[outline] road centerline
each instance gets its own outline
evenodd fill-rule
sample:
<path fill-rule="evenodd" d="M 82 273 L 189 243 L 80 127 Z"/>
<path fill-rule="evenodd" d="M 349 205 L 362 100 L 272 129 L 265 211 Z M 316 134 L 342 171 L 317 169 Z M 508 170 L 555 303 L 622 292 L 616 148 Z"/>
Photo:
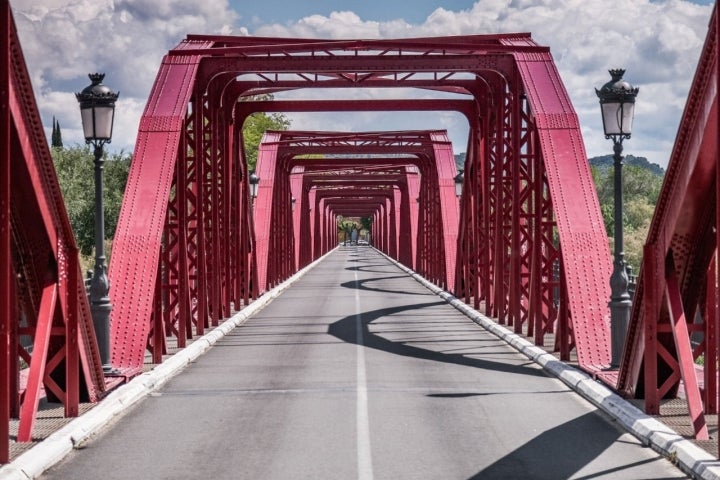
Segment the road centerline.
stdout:
<path fill-rule="evenodd" d="M 373 475 L 369 425 L 368 404 L 368 399 L 364 341 L 358 277 L 357 270 L 354 273 L 355 280 L 356 336 L 357 341 L 356 352 L 357 405 L 356 409 L 357 439 L 358 480 L 373 480 Z"/>

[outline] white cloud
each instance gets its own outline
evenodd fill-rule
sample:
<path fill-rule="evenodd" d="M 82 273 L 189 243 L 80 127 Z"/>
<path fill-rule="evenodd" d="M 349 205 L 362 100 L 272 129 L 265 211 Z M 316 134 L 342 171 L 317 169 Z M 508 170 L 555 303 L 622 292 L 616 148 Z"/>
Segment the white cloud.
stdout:
<path fill-rule="evenodd" d="M 422 25 L 411 26 L 401 21 L 385 23 L 363 22 L 344 14 L 333 14 L 328 17 L 316 16 L 286 25 L 266 25 L 255 29 L 257 35 L 304 36 L 339 38 L 391 38 L 519 32 L 531 32 L 535 42 L 550 47 L 559 71 L 579 115 L 589 156 L 604 155 L 612 150 L 603 136 L 598 104 L 594 89 L 609 80 L 608 68 L 623 67 L 627 69 L 626 78 L 640 88 L 636 112 L 635 133 L 632 140 L 625 144 L 627 153 L 646 156 L 650 161 L 666 165 L 690 84 L 706 34 L 712 6 L 703 6 L 680 0 L 651 3 L 647 0 L 550 0 L 538 1 L 482 0 L 468 10 L 455 12 L 439 8 L 430 15 Z M 464 144 L 455 142 L 456 149 L 465 149 Z"/>
<path fill-rule="evenodd" d="M 106 73 L 105 83 L 120 93 L 113 144 L 116 148 L 132 152 L 140 117 L 163 56 L 190 33 L 213 34 L 226 34 L 244 30 L 232 28 L 238 16 L 230 9 L 226 0 L 206 0 L 199 2 L 192 0 L 16 0 L 11 2 L 21 41 L 44 124 L 50 126 L 53 115 L 60 121 L 65 143 L 82 143 L 79 111 L 73 92 L 80 91 L 89 83 L 87 73 L 100 71 Z"/>
<path fill-rule="evenodd" d="M 608 80 L 607 68 L 626 67 L 628 80 L 639 87 L 634 137 L 625 144 L 626 153 L 647 156 L 650 161 L 666 164 L 710 19 L 711 6 L 694 4 L 686 0 L 612 0 L 482 0 L 462 12 L 438 8 L 421 24 L 413 25 L 401 20 L 367 22 L 351 11 L 337 11 L 327 16 L 313 15 L 284 24 L 258 25 L 251 19 L 244 25 L 224 0 L 12 0 L 15 16 L 44 121 L 49 125 L 53 114 L 60 117 L 65 140 L 67 129 L 79 128 L 79 115 L 71 93 L 85 87 L 88 72 L 104 71 L 109 86 L 122 91 L 118 112 L 115 146 L 131 150 L 137 122 L 164 54 L 190 33 L 219 34 L 246 34 L 249 29 L 254 35 L 325 38 L 392 38 L 521 32 L 531 32 L 536 42 L 549 46 L 579 116 L 589 156 L 610 153 L 611 147 L 602 135 L 599 111 L 594 90 Z M 322 121 L 320 114 L 298 118 L 325 130 L 354 125 L 350 121 Z M 465 122 L 454 121 L 456 132 L 450 131 L 457 151 L 465 150 Z M 307 123 L 296 123 L 295 128 L 306 128 Z"/>

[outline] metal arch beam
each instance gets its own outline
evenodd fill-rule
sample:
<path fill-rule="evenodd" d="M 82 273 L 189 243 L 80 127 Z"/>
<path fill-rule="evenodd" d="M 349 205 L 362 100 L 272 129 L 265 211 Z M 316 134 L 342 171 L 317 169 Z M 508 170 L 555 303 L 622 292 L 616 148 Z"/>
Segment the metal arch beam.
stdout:
<path fill-rule="evenodd" d="M 362 178 L 366 178 L 377 185 L 390 181 L 394 184 L 398 185 L 400 196 L 396 201 L 400 206 L 400 211 L 397 215 L 398 221 L 398 245 L 403 245 L 403 249 L 399 247 L 397 260 L 411 268 L 415 268 L 416 238 L 417 226 L 418 204 L 413 200 L 418 198 L 417 192 L 418 186 L 417 173 L 408 170 L 408 167 L 403 167 L 406 171 L 403 175 L 382 173 L 394 169 L 385 165 L 386 159 L 371 158 L 363 160 L 363 167 L 368 163 L 365 162 L 381 165 L 382 169 L 374 170 L 375 166 L 364 174 L 349 175 L 343 172 L 342 177 L 327 175 L 317 175 L 311 174 L 313 168 L 320 169 L 324 167 L 323 171 L 328 172 L 327 163 L 332 163 L 332 159 L 324 159 L 313 162 L 313 167 L 304 169 L 304 178 L 318 178 L 316 186 L 325 185 L 336 186 L 350 180 L 357 180 L 356 184 L 361 184 Z M 449 201 L 456 205 L 454 181 L 449 183 L 446 178 L 445 182 Z M 447 231 L 452 232 L 455 221 L 445 219 Z M 449 168 L 448 164 L 437 166 L 437 168 Z M 445 259 L 454 261 L 454 253 L 451 258 L 446 255 Z M 368 173 L 376 171 L 377 175 L 372 175 Z M 394 179 L 400 179 L 401 183 L 397 183 Z M 450 205 L 449 210 L 453 209 L 454 205 Z M 445 243 L 452 246 L 454 242 Z M 453 264 L 447 268 L 455 268 Z"/>
<path fill-rule="evenodd" d="M 371 207 L 373 211 L 369 213 L 376 218 L 374 225 L 378 225 L 373 230 L 372 236 L 380 241 L 374 242 L 375 246 L 389 256 L 396 257 L 393 245 L 397 245 L 398 236 L 397 231 L 393 229 L 392 216 L 392 212 L 396 210 L 395 198 L 393 194 L 389 192 L 388 193 L 367 199 L 366 202 L 367 207 Z M 341 200 L 335 199 L 328 202 L 333 212 L 347 214 L 351 214 L 353 210 L 359 208 L 357 200 L 349 197 Z"/>
<path fill-rule="evenodd" d="M 210 42 L 214 45 L 210 54 L 221 58 L 234 55 L 243 58 L 264 57 L 270 54 L 282 52 L 288 56 L 293 53 L 320 53 L 327 54 L 333 52 L 349 52 L 351 57 L 358 57 L 355 52 L 359 51 L 376 50 L 382 52 L 381 58 L 396 56 L 411 57 L 419 54 L 425 56 L 438 56 L 450 53 L 454 56 L 485 54 L 495 52 L 549 52 L 548 47 L 536 45 L 528 33 L 512 33 L 504 36 L 499 34 L 395 39 L 330 40 L 316 39 L 296 39 L 265 37 L 254 37 L 249 41 L 244 37 L 188 35 L 188 41 L 197 41 Z M 206 49 L 193 49 L 189 48 L 185 51 L 191 55 L 208 53 Z M 358 69 L 343 69 L 343 72 L 353 72 Z M 184 52 L 173 51 L 175 55 Z"/>
<path fill-rule="evenodd" d="M 462 114 L 469 120 L 477 114 L 475 101 L 471 100 L 449 99 L 375 99 L 359 100 L 342 99 L 338 100 L 274 100 L 252 101 L 239 101 L 237 107 L 241 118 L 256 112 L 327 112 L 366 111 L 455 111 Z"/>
<path fill-rule="evenodd" d="M 257 112 L 334 112 L 357 111 L 455 111 L 464 115 L 469 122 L 478 116 L 475 102 L 471 100 L 429 99 L 393 99 L 389 100 L 298 100 L 243 101 L 237 103 L 238 120 L 241 124 L 248 115 Z"/>
<path fill-rule="evenodd" d="M 419 271 L 424 272 L 432 271 L 433 279 L 445 288 L 454 284 L 454 265 L 449 266 L 451 270 L 447 270 L 448 266 L 438 267 L 434 265 L 444 257 L 446 262 L 452 262 L 452 258 L 444 255 L 445 251 L 454 252 L 456 240 L 445 239 L 444 243 L 432 244 L 435 240 L 454 235 L 457 230 L 457 222 L 450 221 L 447 225 L 447 230 L 439 230 L 432 232 L 427 229 L 418 229 L 417 224 L 419 206 L 409 201 L 412 221 L 410 227 L 410 238 L 415 239 L 420 231 L 427 236 L 428 242 L 422 243 L 427 245 Z M 426 159 L 419 159 L 412 162 L 416 167 L 425 172 L 425 182 L 438 173 L 445 178 L 444 198 L 449 212 L 452 213 L 453 208 L 457 211 L 457 201 L 454 190 L 455 163 L 449 146 L 443 161 L 445 166 L 441 167 L 437 161 L 432 162 L 435 166 L 436 172 L 427 171 L 428 164 Z M 414 151 L 416 155 L 435 158 L 437 149 L 442 152 L 441 145 L 450 145 L 438 138 L 430 142 L 422 138 L 425 132 L 414 132 L 415 137 L 412 143 L 420 148 Z M 328 148 L 337 153 L 339 144 L 346 140 L 347 134 L 340 132 L 331 132 L 326 141 L 330 145 Z M 408 267 L 417 268 L 420 262 L 416 245 L 413 240 L 412 249 L 408 253 L 412 256 L 412 260 L 406 259 Z M 410 181 L 411 198 L 420 198 L 417 194 L 420 187 L 417 183 Z M 324 162 L 330 161 L 340 163 L 335 159 L 324 159 L 317 161 L 303 161 L 304 166 L 310 162 L 320 165 Z M 293 135 L 301 142 L 306 140 L 307 132 Z M 439 221 L 440 217 L 432 217 L 428 211 L 425 218 L 429 221 Z M 423 204 L 430 208 L 434 204 L 423 196 Z M 357 160 L 344 160 L 349 164 L 357 163 Z M 387 132 L 383 135 L 392 138 L 393 132 Z M 432 146 L 433 151 L 429 152 L 424 146 Z M 386 150 L 372 150 L 381 153 L 390 153 Z M 375 148 L 388 148 L 378 143 Z M 403 161 L 410 163 L 411 158 L 407 158 Z M 430 132 L 430 136 L 434 134 L 440 132 Z M 375 159 L 368 159 L 363 161 L 371 161 Z"/>
<path fill-rule="evenodd" d="M 112 365 L 132 376 L 141 372 L 151 325 L 150 317 L 152 312 L 164 224 L 170 192 L 176 172 L 181 176 L 186 174 L 185 152 L 180 151 L 181 145 L 185 145 L 188 105 L 196 89 L 195 78 L 201 57 L 197 56 L 184 56 L 182 63 L 165 56 L 141 120 L 128 181 L 113 246 L 113 254 L 109 268 L 109 278 L 114 279 L 112 299 L 114 306 L 111 316 Z M 173 95 L 166 95 L 171 90 Z"/>
<path fill-rule="evenodd" d="M 398 80 L 385 77 L 375 78 L 362 81 L 362 87 L 383 88 L 395 88 L 399 86 L 406 88 L 414 88 L 463 95 L 474 94 L 478 87 L 477 82 L 473 79 L 455 78 L 451 79 L 445 78 L 432 80 L 426 79 L 403 79 L 402 84 L 398 86 Z M 260 95 L 300 89 L 308 87 L 308 80 L 294 80 L 278 79 L 273 81 L 271 86 L 264 86 L 256 81 L 236 80 L 228 85 L 228 97 L 239 99 L 246 96 Z M 348 87 L 348 79 L 331 78 L 322 80 L 322 88 L 331 88 L 340 89 Z"/>
<path fill-rule="evenodd" d="M 358 142 L 367 150 L 368 145 L 376 147 L 380 145 L 387 149 L 392 142 L 397 143 L 397 139 L 399 135 L 404 139 L 408 139 L 411 145 L 429 145 L 426 138 L 422 132 L 383 132 L 371 134 L 376 137 L 376 142 L 368 142 L 368 138 L 364 137 Z M 309 140 L 318 141 L 318 132 L 283 132 L 286 137 L 293 140 L 280 142 L 286 149 L 294 141 L 298 141 L 302 144 L 307 146 Z M 323 143 L 327 145 L 335 146 L 339 143 L 348 148 L 348 134 L 339 134 L 335 132 L 322 134 L 326 137 Z M 281 161 L 283 162 L 292 157 L 290 154 L 283 154 Z M 320 251 L 317 242 L 313 242 L 316 246 L 312 248 L 316 253 Z M 316 215 L 312 221 L 319 221 L 316 209 Z M 295 167 L 289 167 L 281 169 L 284 171 Z M 391 153 L 396 153 L 396 149 L 390 149 Z M 403 165 L 408 162 L 403 159 L 401 165 Z M 419 137 L 422 137 L 420 143 L 417 142 Z M 401 148 L 406 145 L 396 146 L 395 147 Z M 305 253 L 303 258 L 307 258 L 307 253 Z M 420 160 L 413 159 L 414 163 Z M 262 252 L 261 248 L 258 252 Z"/>
<path fill-rule="evenodd" d="M 188 40 L 218 43 L 225 47 L 241 46 L 256 47 L 256 51 L 247 53 L 263 55 L 280 51 L 289 53 L 291 48 L 296 48 L 300 47 L 300 51 L 326 52 L 341 49 L 353 52 L 358 50 L 363 51 L 373 48 L 383 51 L 419 51 L 428 54 L 436 53 L 448 50 L 458 50 L 462 52 L 476 52 L 481 48 L 492 50 L 504 46 L 513 45 L 517 42 L 525 46 L 534 45 L 530 33 L 526 32 L 511 32 L 509 33 L 485 34 L 455 36 L 406 38 L 400 39 L 352 39 L 346 40 L 311 38 L 297 39 L 289 39 L 285 37 L 236 37 L 221 35 L 211 35 L 191 34 L 187 36 Z"/>
<path fill-rule="evenodd" d="M 553 207 L 557 220 L 557 227 L 562 253 L 569 308 L 572 313 L 572 323 L 579 364 L 587 371 L 600 372 L 609 364 L 609 335 L 606 304 L 609 297 L 609 278 L 612 264 L 599 205 L 589 168 L 577 116 L 549 53 L 527 54 L 520 52 L 515 54 L 520 78 L 523 84 L 530 110 L 530 120 L 538 138 L 538 155 L 542 158 Z"/>
<path fill-rule="evenodd" d="M 271 225 L 275 207 L 274 202 L 277 202 L 275 190 L 287 189 L 281 179 L 276 179 L 280 174 L 280 170 L 277 164 L 278 152 L 278 147 L 276 140 L 281 138 L 281 133 L 265 133 L 259 148 L 256 166 L 256 174 L 260 177 L 254 209 L 256 244 L 256 256 L 258 267 L 258 287 L 261 294 L 268 288 L 268 268 L 267 264 L 269 256 Z"/>
<path fill-rule="evenodd" d="M 496 53 L 482 56 L 470 54 L 466 55 L 440 55 L 429 57 L 423 55 L 349 56 L 333 56 L 313 57 L 310 61 L 302 57 L 205 57 L 202 73 L 203 79 L 207 80 L 230 71 L 238 75 L 252 73 L 261 76 L 270 84 L 288 74 L 303 73 L 297 78 L 307 78 L 309 83 L 322 83 L 324 77 L 344 79 L 351 86 L 357 87 L 366 82 L 372 86 L 372 79 L 398 74 L 398 78 L 412 78 L 412 74 L 428 72 L 447 72 L 450 80 L 454 75 L 485 70 L 491 70 L 503 72 L 512 72 L 514 63 L 511 54 Z M 349 72 L 363 72 L 374 72 L 369 75 L 345 75 Z M 443 86 L 443 81 L 426 82 L 433 86 Z M 186 50 L 183 55 L 192 55 L 197 50 Z"/>

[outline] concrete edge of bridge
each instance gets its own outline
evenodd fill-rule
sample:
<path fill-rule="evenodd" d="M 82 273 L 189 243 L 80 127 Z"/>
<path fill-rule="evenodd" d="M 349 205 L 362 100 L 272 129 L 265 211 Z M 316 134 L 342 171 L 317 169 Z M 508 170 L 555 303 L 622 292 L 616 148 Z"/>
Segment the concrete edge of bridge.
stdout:
<path fill-rule="evenodd" d="M 584 372 L 564 362 L 521 336 L 502 326 L 420 275 L 394 259 L 378 251 L 397 266 L 470 319 L 511 346 L 564 383 L 613 419 L 624 429 L 637 438 L 644 444 L 662 455 L 685 473 L 697 479 L 710 480 L 720 480 L 720 461 L 691 441 L 683 437 L 664 423 L 645 413 L 619 395 Z"/>
<path fill-rule="evenodd" d="M 70 422 L 9 463 L 0 467 L 0 480 L 33 480 L 61 461 L 74 450 L 83 448 L 84 444 L 113 422 L 118 420 L 141 400 L 161 387 L 209 349 L 219 340 L 263 308 L 333 251 L 334 249 L 297 272 L 284 282 L 267 292 L 212 330 L 149 371 L 139 375 L 126 384 L 121 386 L 109 394 L 88 411 Z"/>

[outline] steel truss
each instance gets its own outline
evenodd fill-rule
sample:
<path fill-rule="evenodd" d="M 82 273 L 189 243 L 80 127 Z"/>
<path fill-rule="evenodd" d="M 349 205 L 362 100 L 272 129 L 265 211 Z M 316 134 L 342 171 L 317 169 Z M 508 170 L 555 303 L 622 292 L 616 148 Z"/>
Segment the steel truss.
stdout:
<path fill-rule="evenodd" d="M 45 394 L 49 401 L 63 403 L 66 417 L 78 416 L 80 399 L 95 401 L 105 393 L 106 388 L 79 262 L 79 257 L 36 104 L 9 3 L 3 0 L 0 4 L 0 21 L 5 32 L 1 38 L 2 74 L 0 82 L 0 202 L 0 369 L 0 464 L 9 462 L 9 423 L 11 418 L 20 418 L 16 441 L 31 441 L 40 399 Z"/>
<path fill-rule="evenodd" d="M 528 33 L 386 40 L 334 40 L 190 35 L 164 58 L 140 124 L 131 170 L 114 242 L 109 275 L 113 283 L 111 329 L 112 363 L 126 379 L 141 372 L 146 351 L 159 363 L 173 341 L 180 346 L 337 245 L 336 214 L 374 217 L 375 246 L 541 345 L 547 333 L 555 333 L 556 348 L 566 360 L 574 348 L 580 367 L 614 385 L 615 377 L 604 372 L 609 363 L 608 284 L 612 263 L 576 115 L 547 48 L 536 44 Z M 2 157 L 0 180 L 0 332 L 5 339 L 0 365 L 3 392 L 0 423 L 6 428 L 10 415 L 21 415 L 21 439 L 29 439 L 41 385 L 65 403 L 67 415 L 76 414 L 80 395 L 95 401 L 106 390 L 71 234 L 32 95 L 7 0 L 2 0 L 4 80 L 0 84 Z M 648 244 L 629 336 L 617 385 L 626 394 L 647 393 L 648 411 L 653 411 L 662 397 L 673 394 L 683 379 L 699 436 L 703 434 L 701 397 L 708 412 L 717 411 L 716 370 L 705 368 L 705 391 L 692 379 L 692 358 L 702 354 L 713 367 L 717 359 L 716 332 L 716 199 L 698 192 L 717 191 L 717 170 L 716 42 L 709 35 Z M 241 125 L 252 112 L 369 111 L 449 111 L 464 114 L 469 126 L 464 191 L 459 203 L 454 193 L 452 151 L 444 131 L 372 132 L 366 135 L 332 132 L 268 132 L 261 150 L 260 194 L 253 209 Z M 288 101 L 262 100 L 262 95 L 306 88 L 410 88 L 458 94 L 461 100 Z M 696 312 L 702 312 L 705 340 L 695 347 L 688 342 Z M 30 364 L 27 388 L 21 387 L 17 377 L 19 356 Z M 32 356 L 18 344 L 21 335 L 28 335 L 34 343 Z M 336 159 L 313 162 L 304 156 L 318 153 Z"/>
<path fill-rule="evenodd" d="M 403 252 L 403 259 L 442 286 L 452 284 L 454 251 L 457 240 L 457 201 L 455 197 L 453 178 L 457 172 L 449 141 L 444 133 L 428 131 L 384 132 L 307 132 L 285 131 L 266 133 L 260 147 L 256 171 L 260 179 L 256 209 L 257 256 L 259 268 L 259 286 L 262 291 L 284 280 L 298 268 L 300 257 L 305 260 L 317 258 L 335 244 L 329 240 L 336 238 L 335 219 L 337 215 L 348 216 L 347 203 L 342 210 L 328 195 L 361 200 L 380 189 L 386 193 L 386 203 L 379 206 L 386 216 L 378 217 L 379 248 L 393 258 L 399 259 L 399 252 Z M 410 173 L 409 167 L 414 167 L 421 179 L 419 201 L 420 217 L 412 216 L 407 177 Z M 307 224 L 312 210 L 316 212 L 314 219 L 315 229 L 300 237 L 299 225 Z M 293 198 L 301 201 L 291 222 L 288 208 Z M 433 245 L 428 254 L 415 245 Z M 292 189 L 290 177 L 301 178 Z M 309 203 L 310 193 L 315 188 L 314 203 Z M 411 236 L 411 232 L 420 232 L 417 241 Z M 415 262 L 411 257 L 414 251 L 419 253 Z M 376 216 L 377 210 L 366 216 Z M 328 231 L 320 226 L 332 227 Z"/>
<path fill-rule="evenodd" d="M 407 263 L 430 280 L 485 308 L 491 315 L 542 342 L 545 333 L 556 332 L 558 348 L 566 359 L 575 347 L 581 367 L 600 372 L 609 362 L 607 304 L 611 260 L 576 116 L 547 48 L 537 45 L 527 33 L 390 40 L 334 40 L 190 35 L 164 58 L 144 114 L 114 245 L 110 274 L 114 282 L 112 329 L 114 366 L 139 372 L 146 347 L 160 360 L 168 334 L 180 342 L 237 309 L 335 245 L 337 230 L 330 216 L 350 207 L 343 203 L 356 185 L 318 186 L 322 179 L 306 180 L 305 175 L 316 175 L 306 163 L 292 160 L 322 150 L 336 156 L 374 151 L 387 156 L 391 147 L 414 158 L 415 174 L 384 188 L 387 194 L 370 196 L 362 207 L 374 217 L 379 235 L 375 246 Z M 253 111 L 453 111 L 466 116 L 470 128 L 464 194 L 458 214 L 450 163 L 432 163 L 453 156 L 443 132 L 417 132 L 426 143 L 375 132 L 367 140 L 340 138 L 318 147 L 318 132 L 295 132 L 292 139 L 270 131 L 261 150 L 260 192 L 253 212 L 248 191 L 241 125 Z M 288 101 L 262 99 L 265 94 L 305 88 L 404 88 L 455 92 L 460 100 Z M 460 224 L 458 242 L 449 240 Z"/>
<path fill-rule="evenodd" d="M 626 343 L 616 387 L 627 396 L 644 397 L 646 413 L 659 414 L 662 399 L 675 397 L 682 384 L 696 439 L 708 439 L 706 414 L 718 414 L 718 275 L 717 254 L 720 241 L 718 204 L 720 171 L 718 167 L 720 128 L 718 101 L 720 78 L 718 71 L 718 14 L 716 5 L 694 78 L 645 246 Z M 703 357 L 703 368 L 696 366 L 696 359 Z"/>
<path fill-rule="evenodd" d="M 645 395 L 647 412 L 657 414 L 661 400 L 684 386 L 698 439 L 708 436 L 704 414 L 718 412 L 718 196 L 720 181 L 718 162 L 718 15 L 714 14 L 646 246 L 626 347 L 618 375 L 605 371 L 609 363 L 608 284 L 612 263 L 576 115 L 547 48 L 537 45 L 528 34 L 482 35 L 391 40 L 334 40 L 190 35 L 164 58 L 140 124 L 129 180 L 117 229 L 109 275 L 113 283 L 112 363 L 126 378 L 140 373 L 147 350 L 160 363 L 173 337 L 178 347 L 337 245 L 336 215 L 373 217 L 374 246 L 542 345 L 546 333 L 555 333 L 556 348 L 565 360 L 575 348 L 579 365 L 627 395 Z M 66 416 L 76 415 L 80 397 L 97 400 L 106 390 L 74 243 L 38 115 L 8 1 L 0 0 L 0 20 L 8 33 L 1 40 L 3 72 L 0 91 L 0 323 L 3 349 L 0 354 L 0 463 L 8 460 L 9 418 L 20 415 L 19 440 L 30 440 L 41 387 L 64 403 Z M 260 152 L 261 186 L 255 209 L 249 193 L 242 124 L 251 112 L 364 111 L 456 111 L 468 118 L 469 132 L 462 198 L 454 199 L 452 151 L 443 131 L 371 132 L 365 135 L 333 132 L 268 132 Z M 437 90 L 462 95 L 464 100 L 258 101 L 265 94 L 305 88 L 404 88 Z M 29 363 L 27 383 L 20 383 L 19 359 Z M 703 355 L 704 382 L 698 381 L 694 360 Z M 317 154 L 334 157 L 313 161 L 306 155 Z M 22 336 L 31 339 L 32 351 L 19 341 Z M 695 331 L 703 334 L 696 344 L 689 340 Z"/>

